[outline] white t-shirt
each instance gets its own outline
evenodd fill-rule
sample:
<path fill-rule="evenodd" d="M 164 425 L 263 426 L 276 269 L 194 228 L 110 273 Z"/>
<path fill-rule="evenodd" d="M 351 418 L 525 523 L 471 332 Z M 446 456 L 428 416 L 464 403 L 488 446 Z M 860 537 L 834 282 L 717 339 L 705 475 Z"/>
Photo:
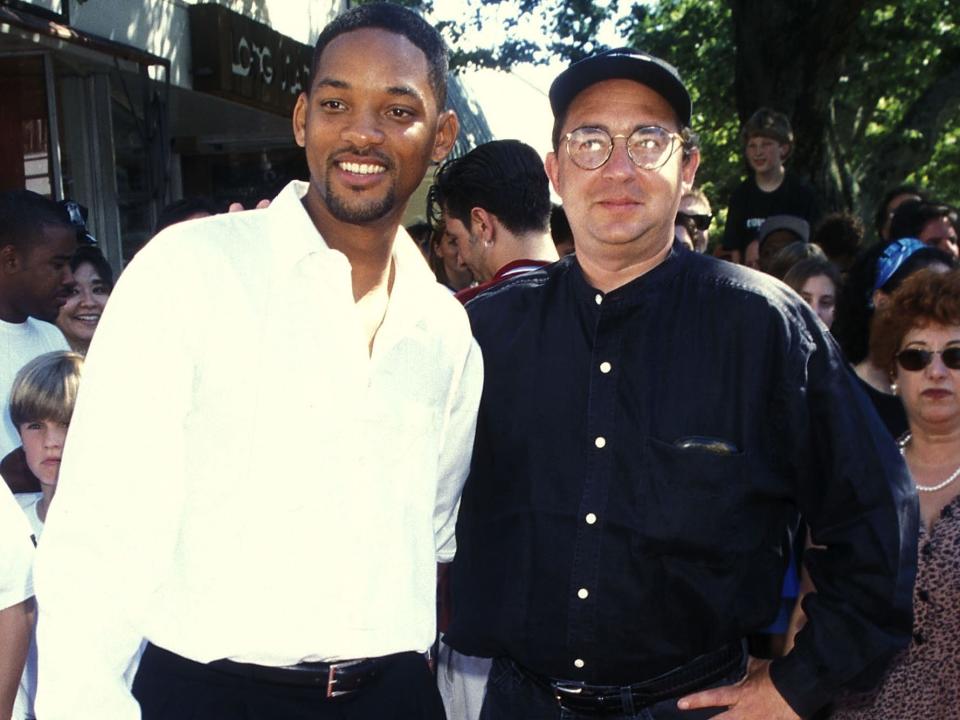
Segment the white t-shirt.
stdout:
<path fill-rule="evenodd" d="M 33 596 L 32 573 L 33 550 L 34 546 L 31 540 L 31 530 L 23 512 L 2 480 L 0 480 L 0 610 L 13 606 Z M 19 691 L 13 709 L 12 720 L 20 720 L 26 717 L 28 696 L 22 696 Z"/>
<path fill-rule="evenodd" d="M 31 540 L 31 531 L 24 514 L 4 483 L 0 483 L 0 610 L 15 605 L 34 595 L 31 570 L 34 546 Z"/>
<path fill-rule="evenodd" d="M 21 444 L 17 430 L 10 418 L 8 409 L 10 391 L 16 374 L 26 363 L 43 353 L 62 350 L 70 350 L 69 344 L 61 332 L 55 325 L 29 317 L 25 322 L 17 324 L 0 320 L 0 401 L 2 401 L 2 426 L 0 426 L 0 459 Z"/>
<path fill-rule="evenodd" d="M 27 720 L 35 717 L 34 706 L 37 683 L 37 650 L 35 632 L 31 640 L 27 659 L 14 705 L 12 720 Z M 45 524 L 38 515 L 38 505 L 44 494 L 39 493 L 21 493 L 14 496 L 25 514 L 35 539 L 38 543 Z"/>

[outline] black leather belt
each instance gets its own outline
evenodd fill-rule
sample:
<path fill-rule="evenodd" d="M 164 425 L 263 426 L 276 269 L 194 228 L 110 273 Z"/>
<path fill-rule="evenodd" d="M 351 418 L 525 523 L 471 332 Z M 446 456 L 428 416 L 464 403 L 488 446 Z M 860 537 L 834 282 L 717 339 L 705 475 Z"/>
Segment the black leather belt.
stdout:
<path fill-rule="evenodd" d="M 700 689 L 723 678 L 741 665 L 744 657 L 743 643 L 738 641 L 715 651 L 699 656 L 691 661 L 656 677 L 628 685 L 595 685 L 541 676 L 517 666 L 521 673 L 538 683 L 549 687 L 561 708 L 579 713 L 598 715 L 618 714 L 630 711 L 627 700 L 633 703 L 633 712 L 671 698 L 677 698 Z"/>
<path fill-rule="evenodd" d="M 399 653 L 380 657 L 348 660 L 334 663 L 318 662 L 305 662 L 290 666 L 275 667 L 236 662 L 224 659 L 207 663 L 208 668 L 224 673 L 271 684 L 326 688 L 326 698 L 339 697 L 350 694 L 360 689 L 374 679 L 386 665 L 399 656 L 412 653 Z"/>

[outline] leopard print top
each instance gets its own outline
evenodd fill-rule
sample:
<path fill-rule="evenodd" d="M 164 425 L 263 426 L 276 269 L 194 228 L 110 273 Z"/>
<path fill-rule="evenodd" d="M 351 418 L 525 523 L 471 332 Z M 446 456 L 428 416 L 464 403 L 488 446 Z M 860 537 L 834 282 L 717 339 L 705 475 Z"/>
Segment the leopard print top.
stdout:
<path fill-rule="evenodd" d="M 892 662 L 882 683 L 874 693 L 844 701 L 830 717 L 834 720 L 955 720 L 960 717 L 960 494 L 944 507 L 929 536 L 921 523 L 918 547 L 918 571 L 914 594 L 914 620 L 913 635 L 909 648 Z"/>

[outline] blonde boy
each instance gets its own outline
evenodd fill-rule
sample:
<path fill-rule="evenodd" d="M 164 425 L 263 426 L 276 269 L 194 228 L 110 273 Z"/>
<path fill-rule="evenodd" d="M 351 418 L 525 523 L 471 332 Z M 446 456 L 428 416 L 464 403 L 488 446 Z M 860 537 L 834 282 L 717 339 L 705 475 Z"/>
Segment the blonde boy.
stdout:
<path fill-rule="evenodd" d="M 40 355 L 25 365 L 17 374 L 12 387 L 9 412 L 11 419 L 19 434 L 29 470 L 40 480 L 41 492 L 20 494 L 16 496 L 27 517 L 35 540 L 40 537 L 49 507 L 55 493 L 66 434 L 74 408 L 83 360 L 82 356 L 73 352 L 57 351 Z M 31 639 L 30 648 L 13 711 L 13 720 L 24 720 L 35 717 L 33 708 L 37 679 L 37 655 L 35 642 Z"/>

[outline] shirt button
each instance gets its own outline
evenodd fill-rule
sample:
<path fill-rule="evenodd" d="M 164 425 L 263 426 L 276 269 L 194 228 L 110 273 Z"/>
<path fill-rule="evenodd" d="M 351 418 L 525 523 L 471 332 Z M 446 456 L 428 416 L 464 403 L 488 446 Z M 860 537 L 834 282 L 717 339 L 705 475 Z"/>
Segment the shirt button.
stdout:
<path fill-rule="evenodd" d="M 601 449 L 605 447 L 606 443 L 606 439 L 602 436 L 598 436 L 595 440 L 595 446 Z"/>
<path fill-rule="evenodd" d="M 595 301 L 597 305 L 598 305 L 602 304 L 603 298 L 603 297 L 599 292 L 595 297 Z"/>
<path fill-rule="evenodd" d="M 929 593 L 925 590 L 922 589 L 918 591 L 918 599 L 924 603 L 929 602 Z"/>
<path fill-rule="evenodd" d="M 587 599 L 589 595 L 589 591 L 585 588 L 582 588 L 578 590 L 577 595 L 579 599 L 583 600 Z"/>
<path fill-rule="evenodd" d="M 576 668 L 581 669 L 585 667 L 585 663 L 583 659 L 579 658 L 575 659 L 573 664 Z"/>
<path fill-rule="evenodd" d="M 585 518 L 585 522 L 589 525 L 594 525 L 597 521 L 597 517 L 593 512 L 586 514 Z"/>
<path fill-rule="evenodd" d="M 931 542 L 925 542 L 921 549 L 922 554 L 926 557 L 930 557 L 933 552 L 933 548 Z"/>
<path fill-rule="evenodd" d="M 919 632 L 918 632 L 913 635 L 913 637 L 915 644 L 920 645 L 924 643 L 924 639 L 923 635 Z"/>
<path fill-rule="evenodd" d="M 602 374 L 607 374 L 612 370 L 612 365 L 608 362 L 605 361 L 600 364 L 600 370 Z"/>

